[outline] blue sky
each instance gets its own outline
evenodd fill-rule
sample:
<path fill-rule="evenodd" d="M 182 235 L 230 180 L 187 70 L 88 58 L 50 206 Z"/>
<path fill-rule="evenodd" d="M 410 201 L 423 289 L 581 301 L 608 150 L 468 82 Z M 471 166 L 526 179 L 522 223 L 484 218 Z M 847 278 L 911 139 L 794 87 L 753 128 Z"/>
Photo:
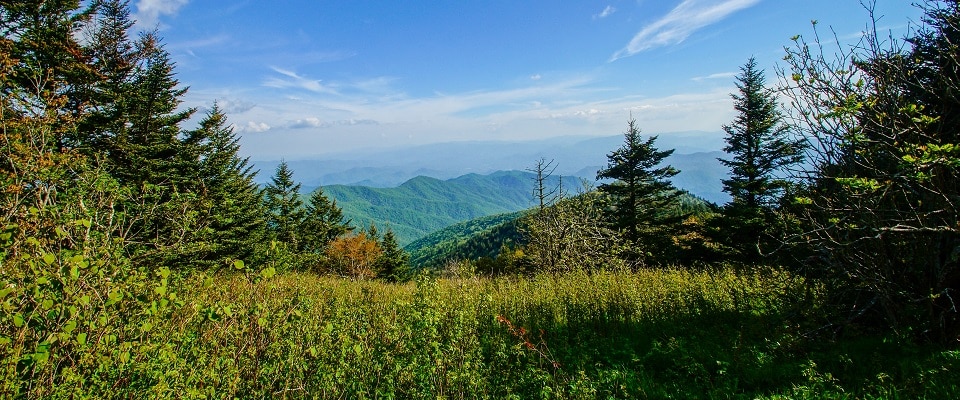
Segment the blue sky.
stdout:
<path fill-rule="evenodd" d="M 216 101 L 225 109 L 241 139 L 244 154 L 256 159 L 301 158 L 337 152 L 462 140 L 524 140 L 573 135 L 607 136 L 622 133 L 632 112 L 644 132 L 652 134 L 693 130 L 717 132 L 734 117 L 730 95 L 738 68 L 752 55 L 766 71 L 770 85 L 776 82 L 774 71 L 793 35 L 812 36 L 811 19 L 825 32 L 832 27 L 843 41 L 855 39 L 867 24 L 867 14 L 858 0 L 784 0 L 434 1 L 335 1 L 279 0 L 269 1 L 133 0 L 131 5 L 140 30 L 157 29 L 177 65 L 178 80 L 190 88 L 183 104 L 204 109 Z M 881 28 L 899 37 L 921 14 L 904 0 L 879 0 L 876 9 Z"/>

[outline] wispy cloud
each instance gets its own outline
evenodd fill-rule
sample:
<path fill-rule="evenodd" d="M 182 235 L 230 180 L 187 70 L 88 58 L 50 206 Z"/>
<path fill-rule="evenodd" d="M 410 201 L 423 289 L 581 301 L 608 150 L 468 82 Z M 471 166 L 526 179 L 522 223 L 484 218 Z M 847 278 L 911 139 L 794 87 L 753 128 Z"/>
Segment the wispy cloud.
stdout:
<path fill-rule="evenodd" d="M 348 119 L 332 121 L 325 121 L 315 117 L 307 117 L 307 118 L 291 121 L 287 126 L 287 128 L 295 129 L 314 128 L 328 128 L 338 126 L 371 125 L 376 125 L 380 124 L 376 120 L 368 119 Z"/>
<path fill-rule="evenodd" d="M 592 15 L 594 20 L 598 19 L 602 19 L 607 17 L 613 14 L 617 11 L 613 6 L 609 5 L 607 5 L 600 13 Z"/>
<path fill-rule="evenodd" d="M 136 4 L 137 11 L 134 16 L 137 22 L 137 26 L 143 29 L 153 29 L 158 27 L 160 15 L 174 15 L 183 6 L 187 4 L 190 0 L 139 0 Z"/>
<path fill-rule="evenodd" d="M 230 39 L 227 35 L 222 34 L 203 38 L 196 38 L 188 41 L 178 42 L 174 42 L 167 45 L 167 48 L 174 50 L 181 50 L 189 52 L 195 49 L 202 48 L 206 48 L 220 45 L 226 42 Z"/>
<path fill-rule="evenodd" d="M 626 46 L 611 57 L 611 61 L 630 56 L 649 49 L 677 44 L 682 42 L 697 30 L 717 22 L 737 11 L 757 4 L 760 0 L 683 0 L 680 4 L 660 19 L 648 25 L 638 32 Z"/>
<path fill-rule="evenodd" d="M 724 72 L 720 73 L 716 73 L 705 76 L 699 76 L 690 79 L 694 81 L 699 81 L 717 79 L 727 79 L 735 77 L 737 74 L 737 72 Z"/>
<path fill-rule="evenodd" d="M 271 69 L 283 77 L 274 76 L 267 79 L 263 84 L 265 86 L 277 88 L 296 88 L 318 93 L 325 93 L 336 94 L 336 90 L 321 83 L 321 80 L 310 79 L 300 75 L 295 72 L 276 67 L 271 67 Z"/>

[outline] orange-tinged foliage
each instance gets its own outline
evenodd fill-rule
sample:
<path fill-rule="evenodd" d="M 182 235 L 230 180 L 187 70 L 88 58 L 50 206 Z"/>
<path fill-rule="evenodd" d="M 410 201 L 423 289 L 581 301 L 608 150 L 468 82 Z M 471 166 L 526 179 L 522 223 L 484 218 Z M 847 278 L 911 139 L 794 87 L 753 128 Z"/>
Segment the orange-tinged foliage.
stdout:
<path fill-rule="evenodd" d="M 373 278 L 377 276 L 376 261 L 382 255 L 382 250 L 377 240 L 369 237 L 363 232 L 341 237 L 331 242 L 326 252 L 334 272 L 347 276 L 359 278 Z"/>

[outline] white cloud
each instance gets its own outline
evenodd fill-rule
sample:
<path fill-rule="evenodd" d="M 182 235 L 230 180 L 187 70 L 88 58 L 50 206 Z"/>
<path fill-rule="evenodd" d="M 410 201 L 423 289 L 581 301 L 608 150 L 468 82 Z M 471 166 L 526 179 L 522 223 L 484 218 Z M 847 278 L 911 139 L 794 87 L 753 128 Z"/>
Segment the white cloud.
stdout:
<path fill-rule="evenodd" d="M 609 5 L 607 5 L 600 13 L 596 14 L 593 15 L 593 19 L 602 19 L 607 17 L 611 15 L 617 11 L 613 6 Z"/>
<path fill-rule="evenodd" d="M 626 47 L 614 54 L 610 61 L 630 56 L 649 49 L 678 44 L 682 42 L 697 30 L 717 22 L 737 11 L 757 4 L 760 0 L 683 0 L 680 4 L 660 19 L 648 25 L 635 35 Z"/>
<path fill-rule="evenodd" d="M 241 99 L 224 98 L 216 100 L 217 105 L 221 108 L 222 111 L 228 115 L 240 114 L 253 109 L 256 105 L 255 103 Z"/>
<path fill-rule="evenodd" d="M 239 132 L 248 132 L 255 133 L 264 132 L 270 130 L 271 128 L 268 124 L 261 122 L 248 121 L 247 124 L 241 126 L 233 125 L 233 128 Z"/>
<path fill-rule="evenodd" d="M 716 73 L 705 76 L 701 76 L 692 78 L 690 79 L 694 81 L 699 81 L 717 79 L 728 79 L 736 77 L 737 73 L 735 72 L 723 72 L 721 73 Z"/>
<path fill-rule="evenodd" d="M 325 121 L 315 117 L 307 117 L 307 118 L 295 120 L 285 125 L 289 128 L 293 129 L 316 128 L 328 128 L 338 126 L 371 125 L 379 125 L 377 121 L 370 119 L 347 119 L 332 121 Z"/>
<path fill-rule="evenodd" d="M 270 68 L 284 77 L 269 77 L 264 83 L 265 86 L 279 88 L 296 88 L 310 91 L 318 93 L 325 93 L 336 94 L 335 90 L 321 83 L 323 81 L 306 78 L 294 72 L 276 67 Z"/>
<path fill-rule="evenodd" d="M 153 29 L 158 27 L 160 17 L 164 15 L 174 15 L 183 6 L 187 4 L 190 0 L 139 0 L 136 4 L 137 11 L 134 16 L 137 25 L 142 29 Z"/>
<path fill-rule="evenodd" d="M 293 121 L 286 126 L 294 129 L 311 128 L 323 127 L 327 124 L 318 118 L 312 117 L 307 117 L 309 118 L 300 119 Z"/>
<path fill-rule="evenodd" d="M 536 81 L 541 79 L 543 77 L 539 74 L 535 74 L 531 76 L 530 75 L 530 79 Z"/>

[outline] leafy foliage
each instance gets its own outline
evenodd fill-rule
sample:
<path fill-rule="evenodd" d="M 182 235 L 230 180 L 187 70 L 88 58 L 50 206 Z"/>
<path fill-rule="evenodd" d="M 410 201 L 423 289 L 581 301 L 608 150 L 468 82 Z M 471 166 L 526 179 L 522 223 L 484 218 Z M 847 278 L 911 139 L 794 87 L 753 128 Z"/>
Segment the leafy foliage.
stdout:
<path fill-rule="evenodd" d="M 839 51 L 839 58 L 827 58 L 822 48 L 813 48 L 798 36 L 795 47 L 788 50 L 789 79 L 785 79 L 788 94 L 798 111 L 797 122 L 811 143 L 812 170 L 807 173 L 808 190 L 796 196 L 798 213 L 808 233 L 796 236 L 809 242 L 817 259 L 806 262 L 811 272 L 828 279 L 847 320 L 864 320 L 870 325 L 887 325 L 909 336 L 914 329 L 937 340 L 953 341 L 960 330 L 960 315 L 952 298 L 960 286 L 960 267 L 957 256 L 960 243 L 958 204 L 960 193 L 956 144 L 960 142 L 953 124 L 958 117 L 956 89 L 960 83 L 956 72 L 960 62 L 954 44 L 960 37 L 960 7 L 954 2 L 925 2 L 926 26 L 904 42 L 881 42 L 874 31 L 859 46 Z"/>

